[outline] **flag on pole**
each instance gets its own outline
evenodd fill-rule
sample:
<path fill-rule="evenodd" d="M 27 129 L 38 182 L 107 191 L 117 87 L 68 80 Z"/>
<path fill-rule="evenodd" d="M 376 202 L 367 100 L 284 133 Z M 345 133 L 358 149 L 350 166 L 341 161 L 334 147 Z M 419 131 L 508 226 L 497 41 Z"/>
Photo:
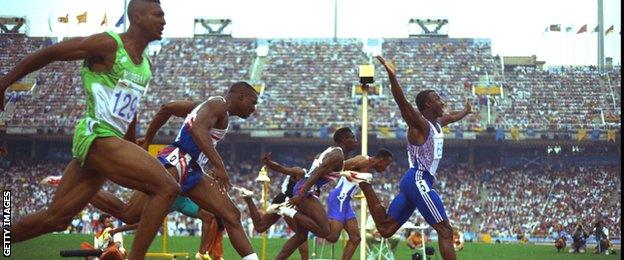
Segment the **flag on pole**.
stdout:
<path fill-rule="evenodd" d="M 51 16 L 50 14 L 48 18 L 49 32 L 52 32 L 51 17 Z"/>
<path fill-rule="evenodd" d="M 115 26 L 115 27 L 119 27 L 125 23 L 125 14 L 123 14 L 116 23 Z"/>
<path fill-rule="evenodd" d="M 610 141 L 615 142 L 616 138 L 616 130 L 614 129 L 608 129 L 607 132 L 607 140 Z"/>
<path fill-rule="evenodd" d="M 107 23 L 107 16 L 105 12 L 103 19 L 101 23 L 101 26 L 105 26 L 109 25 Z"/>
<path fill-rule="evenodd" d="M 556 32 L 560 32 L 561 30 L 561 24 L 551 24 L 553 25 L 549 25 L 549 27 L 547 27 L 546 31 Z"/>
<path fill-rule="evenodd" d="M 577 33 L 577 34 L 581 34 L 582 33 L 587 32 L 587 24 L 586 24 L 582 26 Z"/>
<path fill-rule="evenodd" d="M 593 33 L 600 31 L 599 30 L 599 26 L 598 24 L 592 32 Z"/>
<path fill-rule="evenodd" d="M 83 23 L 87 23 L 87 12 L 83 12 L 85 13 L 76 16 L 78 21 L 78 24 Z"/>
<path fill-rule="evenodd" d="M 612 25 L 605 31 L 605 35 L 607 35 L 613 32 L 614 30 L 614 25 Z"/>
<path fill-rule="evenodd" d="M 64 23 L 68 23 L 68 14 L 65 14 L 67 15 L 63 17 L 63 16 L 57 18 L 58 22 Z"/>

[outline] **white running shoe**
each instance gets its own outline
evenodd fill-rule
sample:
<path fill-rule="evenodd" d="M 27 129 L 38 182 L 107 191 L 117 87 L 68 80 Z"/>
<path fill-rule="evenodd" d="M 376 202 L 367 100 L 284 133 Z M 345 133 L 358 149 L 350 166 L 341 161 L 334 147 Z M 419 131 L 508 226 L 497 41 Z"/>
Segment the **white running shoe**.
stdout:
<path fill-rule="evenodd" d="M 41 180 L 39 184 L 43 186 L 57 187 L 59 184 L 62 177 L 63 176 L 48 176 Z"/>
<path fill-rule="evenodd" d="M 251 191 L 245 188 L 241 187 L 232 187 L 232 189 L 236 190 L 239 194 L 241 197 L 245 198 L 252 197 L 254 193 Z"/>
<path fill-rule="evenodd" d="M 212 260 L 208 253 L 205 254 L 202 254 L 198 252 L 197 252 L 195 256 L 196 259 L 199 260 Z"/>
<path fill-rule="evenodd" d="M 284 203 L 271 204 L 268 208 L 267 206 L 266 214 L 279 214 L 279 208 L 286 205 L 284 204 L 288 202 L 284 202 Z"/>
<path fill-rule="evenodd" d="M 278 210 L 277 214 L 281 215 L 282 216 L 287 216 L 291 218 L 293 218 L 297 211 L 292 205 L 286 203 L 289 203 L 287 202 L 281 204 L 284 204 L 278 208 Z"/>
<path fill-rule="evenodd" d="M 341 174 L 339 175 L 346 177 L 349 181 L 358 183 L 363 182 L 369 183 L 372 179 L 373 175 L 371 173 L 363 172 L 347 171 L 343 171 L 339 173 Z"/>

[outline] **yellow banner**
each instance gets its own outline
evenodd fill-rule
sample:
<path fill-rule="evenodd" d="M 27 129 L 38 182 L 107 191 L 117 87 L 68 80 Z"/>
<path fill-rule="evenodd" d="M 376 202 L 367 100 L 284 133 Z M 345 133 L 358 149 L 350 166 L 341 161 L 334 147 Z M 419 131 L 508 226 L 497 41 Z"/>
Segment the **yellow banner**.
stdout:
<path fill-rule="evenodd" d="M 614 129 L 611 129 L 607 130 L 607 140 L 610 141 L 615 142 L 616 140 L 616 130 Z"/>
<path fill-rule="evenodd" d="M 148 149 L 148 153 L 153 156 L 156 157 L 157 155 L 166 145 L 160 144 L 151 144 L 153 145 L 149 145 Z"/>
<path fill-rule="evenodd" d="M 475 87 L 475 92 L 476 94 L 485 95 L 500 95 L 500 88 L 497 86 L 479 86 Z"/>
<path fill-rule="evenodd" d="M 585 139 L 587 135 L 587 130 L 582 128 L 578 130 L 578 136 L 577 141 L 581 141 Z"/>
<path fill-rule="evenodd" d="M 519 139 L 519 128 L 515 127 L 514 126 L 511 130 L 511 136 L 513 140 L 518 141 Z"/>
<path fill-rule="evenodd" d="M 32 87 L 32 85 L 33 84 L 12 83 L 14 84 L 10 85 L 8 89 L 12 91 L 30 91 Z"/>
<path fill-rule="evenodd" d="M 379 130 L 380 133 L 382 138 L 391 138 L 393 137 L 393 133 L 389 127 L 380 127 Z"/>

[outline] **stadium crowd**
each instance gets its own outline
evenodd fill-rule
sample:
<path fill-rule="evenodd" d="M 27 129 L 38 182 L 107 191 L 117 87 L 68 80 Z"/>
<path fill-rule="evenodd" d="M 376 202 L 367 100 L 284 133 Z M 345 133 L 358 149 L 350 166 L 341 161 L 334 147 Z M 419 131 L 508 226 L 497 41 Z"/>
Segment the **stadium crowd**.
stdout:
<path fill-rule="evenodd" d="M 616 166 L 566 166 L 550 165 L 532 168 L 483 165 L 471 167 L 460 164 L 440 168 L 434 188 L 438 190 L 446 206 L 452 224 L 464 232 L 489 233 L 492 237 L 513 240 L 520 236 L 549 237 L 560 223 L 568 233 L 572 233 L 577 222 L 589 226 L 597 219 L 603 220 L 612 238 L 619 238 L 621 225 L 620 198 L 621 168 Z M 53 190 L 38 184 L 46 175 L 62 175 L 64 163 L 46 162 L 17 161 L 0 168 L 0 174 L 3 178 L 3 187 L 13 190 L 15 219 L 44 207 L 50 202 Z M 245 187 L 256 192 L 255 200 L 259 206 L 261 195 L 261 186 L 254 181 L 260 168 L 259 155 L 240 155 L 237 164 L 228 163 L 227 167 L 233 185 Z M 407 166 L 399 156 L 386 172 L 375 176 L 373 182 L 382 202 L 387 205 L 396 194 L 400 177 Z M 175 235 L 197 235 L 202 222 L 173 212 L 169 217 L 169 231 Z M 92 231 L 94 220 L 98 218 L 100 212 L 89 205 L 73 222 L 66 232 L 77 232 L 88 233 Z M 308 166 L 314 153 L 294 153 L 275 154 L 273 159 L 286 165 Z M 232 192 L 232 197 L 242 214 L 243 225 L 251 235 L 253 230 L 245 202 Z M 104 187 L 126 201 L 131 195 L 130 191 L 115 184 L 107 183 Z M 284 176 L 271 172 L 270 198 L 278 193 Z M 290 232 L 284 222 L 280 221 L 269 231 L 271 236 L 285 236 Z M 410 220 L 415 223 L 425 223 L 419 214 L 414 214 Z M 359 209 L 357 199 L 353 209 Z M 321 200 L 326 199 L 327 190 Z"/>
<path fill-rule="evenodd" d="M 506 72 L 501 69 L 498 58 L 492 56 L 490 41 L 481 39 L 385 39 L 381 47 L 383 56 L 395 62 L 402 85 L 409 96 L 424 88 L 438 90 L 450 111 L 463 108 L 465 98 L 471 98 L 474 114 L 457 125 L 465 131 L 481 131 L 487 127 L 486 103 L 491 105 L 493 124 L 541 130 L 555 130 L 598 127 L 604 127 L 602 121 L 619 125 L 621 110 L 617 105 L 621 99 L 621 70 L 619 66 L 610 71 L 599 71 L 589 67 L 554 68 L 546 70 L 529 67 L 520 67 Z M 357 84 L 357 68 L 368 61 L 361 41 L 351 39 L 307 41 L 299 39 L 269 41 L 266 62 L 259 75 L 265 89 L 254 116 L 245 122 L 236 121 L 244 129 L 309 129 L 314 130 L 359 122 L 359 100 L 351 97 L 352 86 Z M 171 100 L 187 99 L 198 100 L 204 97 L 223 94 L 231 83 L 249 79 L 257 61 L 256 39 L 218 38 L 176 38 L 162 40 L 160 51 L 152 53 L 153 79 L 140 112 L 140 127 L 144 129 L 161 105 Z M 37 128 L 43 132 L 58 133 L 71 133 L 73 125 L 85 110 L 85 97 L 79 75 L 80 62 L 57 62 L 35 73 L 30 81 L 37 84 L 31 91 L 9 92 L 5 97 L 16 106 L 11 117 L 4 120 L 8 127 Z M 50 42 L 45 38 L 19 36 L 0 36 L 0 74 L 6 73 L 10 65 L 29 53 Z M 371 129 L 406 127 L 398 118 L 398 111 L 386 86 L 383 97 L 369 100 Z M 472 87 L 479 84 L 502 86 L 503 95 L 489 98 L 472 94 Z M 383 69 L 376 63 L 377 82 L 388 85 Z M 164 128 L 173 134 L 182 120 L 173 118 Z"/>

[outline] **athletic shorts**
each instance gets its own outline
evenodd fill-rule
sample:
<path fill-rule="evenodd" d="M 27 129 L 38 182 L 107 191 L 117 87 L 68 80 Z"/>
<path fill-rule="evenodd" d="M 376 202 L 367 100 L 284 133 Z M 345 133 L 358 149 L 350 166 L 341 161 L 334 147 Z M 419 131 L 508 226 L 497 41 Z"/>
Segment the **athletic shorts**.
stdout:
<path fill-rule="evenodd" d="M 201 180 L 204 174 L 200 167 L 190 156 L 180 149 L 174 146 L 170 145 L 164 148 L 157 156 L 158 159 L 165 168 L 176 167 L 182 192 L 187 192 L 198 184 Z"/>
<path fill-rule="evenodd" d="M 402 178 L 400 182 L 398 195 L 394 198 L 389 207 L 388 211 L 388 215 L 399 224 L 404 224 L 411 216 L 416 208 L 430 225 L 438 223 L 448 219 L 442 202 L 439 196 L 432 186 L 434 178 L 429 172 L 414 168 L 410 168 Z"/>
<path fill-rule="evenodd" d="M 293 196 L 296 196 L 302 193 L 302 189 L 308 179 L 306 176 L 305 178 L 301 178 L 300 180 L 296 182 L 295 186 L 293 188 Z M 317 186 L 318 185 L 312 185 L 312 186 L 307 193 L 305 197 L 315 196 L 318 197 L 320 192 Z"/>
<path fill-rule="evenodd" d="M 123 134 L 121 133 L 113 127 L 106 123 L 90 117 L 86 117 L 79 120 L 75 128 L 72 144 L 72 153 L 73 157 L 79 160 L 81 166 L 83 166 L 87 157 L 87 155 L 91 145 L 96 138 L 109 137 L 116 137 L 123 138 Z"/>
<path fill-rule="evenodd" d="M 200 209 L 198 205 L 191 200 L 190 198 L 183 196 L 177 196 L 173 203 L 171 210 L 172 212 L 175 211 L 179 212 L 187 216 L 195 218 L 198 218 L 198 214 Z"/>
<path fill-rule="evenodd" d="M 283 193 L 280 193 L 276 196 L 275 196 L 271 202 L 271 204 L 277 204 L 282 203 L 286 201 L 287 195 Z"/>
<path fill-rule="evenodd" d="M 340 196 L 340 190 L 335 190 L 337 191 L 332 191 L 329 195 L 327 199 L 327 203 L 328 211 L 327 210 L 329 220 L 335 220 L 345 224 L 347 220 L 353 219 L 357 218 L 356 217 L 355 213 L 351 205 L 351 196 L 347 196 L 341 200 Z"/>

